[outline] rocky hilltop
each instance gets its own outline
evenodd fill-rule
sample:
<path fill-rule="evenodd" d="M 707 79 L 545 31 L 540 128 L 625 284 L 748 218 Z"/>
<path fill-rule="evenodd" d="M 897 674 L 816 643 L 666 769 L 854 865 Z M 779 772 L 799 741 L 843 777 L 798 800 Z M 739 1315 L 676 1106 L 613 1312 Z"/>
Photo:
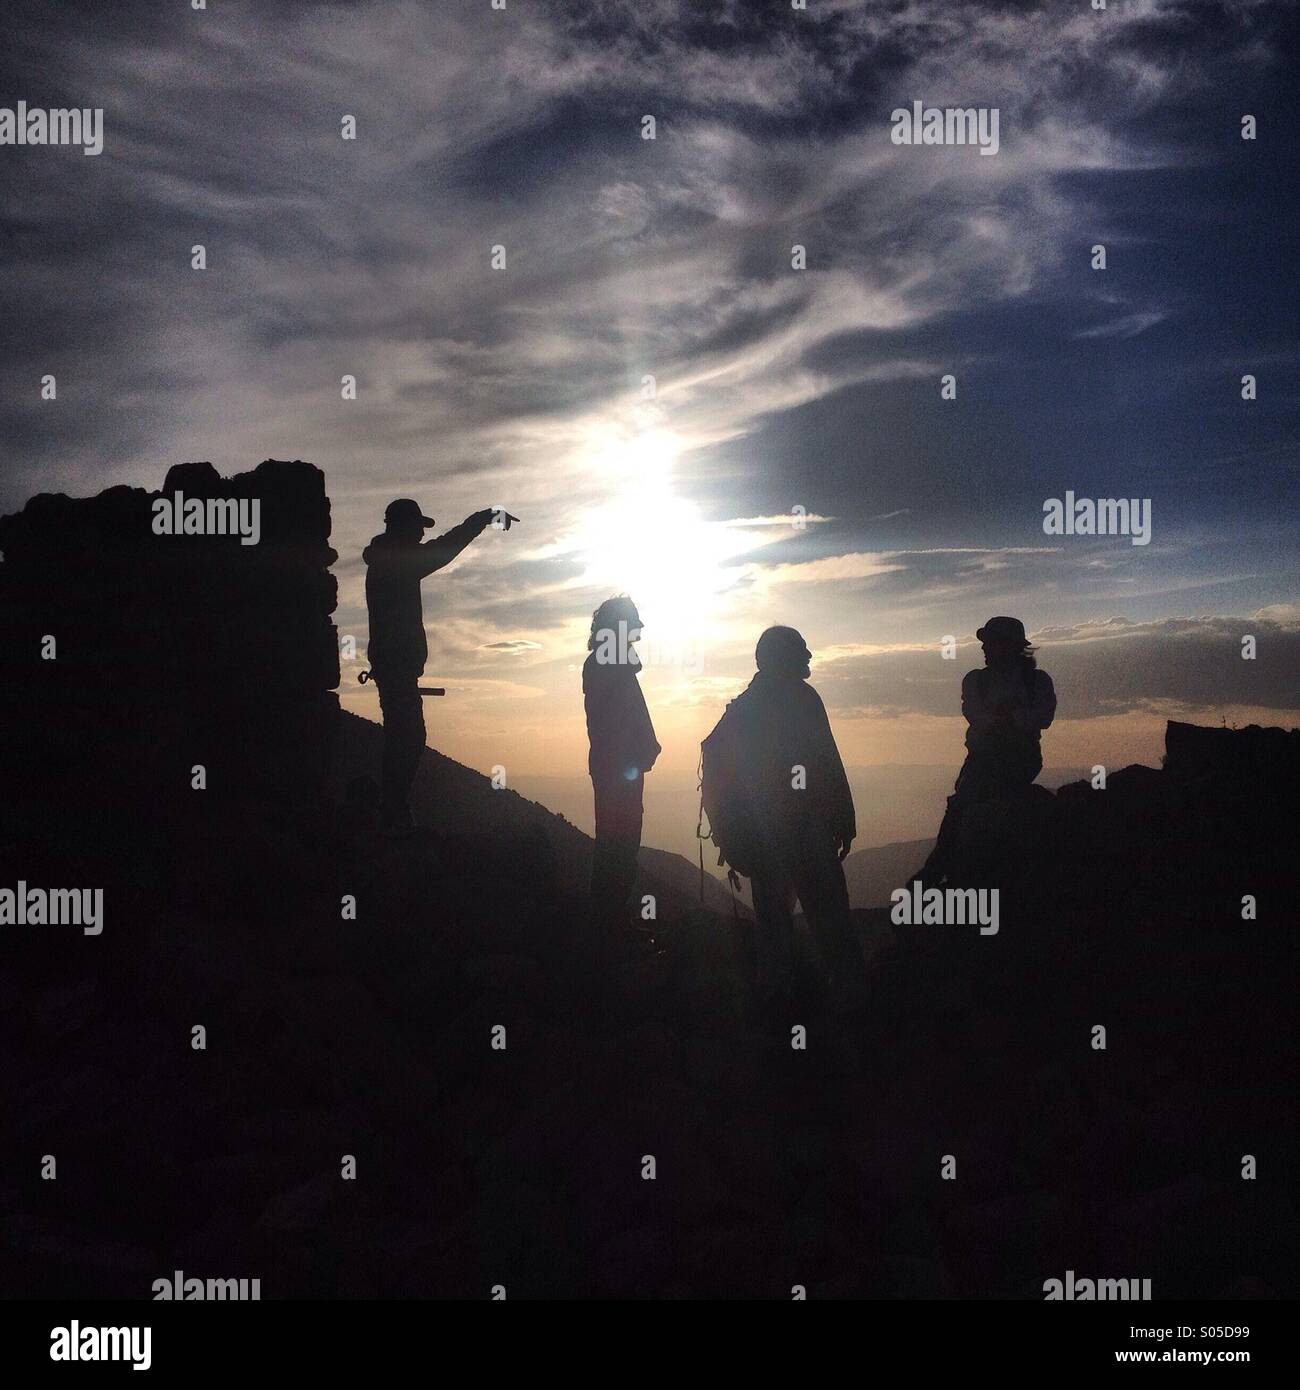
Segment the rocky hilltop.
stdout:
<path fill-rule="evenodd" d="M 9 1296 L 148 1297 L 157 1278 L 259 1278 L 262 1296 L 379 1296 L 640 1297 L 862 1297 L 1042 1297 L 1044 1281 L 1066 1277 L 1151 1279 L 1155 1297 L 1295 1296 L 1298 1050 L 1294 1047 L 1297 732 L 1169 727 L 1166 761 L 990 810 L 963 835 L 965 881 L 1003 893 L 1000 931 L 894 925 L 887 909 L 857 914 L 868 959 L 869 1004 L 853 1016 L 830 1014 L 807 976 L 789 1021 L 755 1016 L 745 986 L 748 926 L 645 874 L 660 903 L 653 953 L 614 957 L 583 929 L 590 842 L 565 822 L 430 750 L 416 786 L 426 828 L 410 841 L 383 840 L 373 827 L 378 726 L 337 712 L 327 498 L 310 465 L 271 462 L 225 483 L 200 464 L 169 474 L 167 487 L 263 490 L 263 553 L 234 539 L 153 537 L 148 494 L 120 488 L 83 502 L 43 497 L 0 524 L 0 608 L 9 636 L 1 882 L 103 889 L 103 932 L 34 925 L 0 927 L 0 1030 L 7 1060 L 0 1184 L 0 1291 Z M 208 793 L 191 790 L 192 764 L 208 765 Z M 40 640 L 54 634 L 57 660 L 41 662 Z"/>

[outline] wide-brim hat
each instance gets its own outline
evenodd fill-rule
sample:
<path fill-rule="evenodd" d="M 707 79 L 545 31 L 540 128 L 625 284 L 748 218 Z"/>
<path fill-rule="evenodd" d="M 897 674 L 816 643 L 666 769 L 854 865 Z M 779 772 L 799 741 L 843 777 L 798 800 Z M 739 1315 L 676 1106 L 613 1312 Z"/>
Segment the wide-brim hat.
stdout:
<path fill-rule="evenodd" d="M 989 619 L 975 634 L 977 639 L 982 642 L 1004 642 L 1026 646 L 1030 645 L 1022 621 L 1013 617 L 1005 616 L 996 616 Z"/>

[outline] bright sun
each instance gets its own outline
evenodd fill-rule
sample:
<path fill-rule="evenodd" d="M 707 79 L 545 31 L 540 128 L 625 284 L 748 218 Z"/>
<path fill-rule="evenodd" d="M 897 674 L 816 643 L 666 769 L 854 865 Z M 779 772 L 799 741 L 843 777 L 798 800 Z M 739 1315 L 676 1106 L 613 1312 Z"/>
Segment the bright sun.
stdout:
<path fill-rule="evenodd" d="M 703 521 L 693 504 L 675 495 L 672 483 L 676 449 L 671 436 L 654 431 L 600 452 L 595 462 L 601 481 L 611 486 L 612 498 L 584 513 L 568 548 L 585 567 L 579 583 L 612 593 L 627 592 L 635 601 L 646 625 L 648 641 L 694 641 L 722 606 L 722 593 L 730 578 L 725 563 L 753 543 L 724 524 Z"/>

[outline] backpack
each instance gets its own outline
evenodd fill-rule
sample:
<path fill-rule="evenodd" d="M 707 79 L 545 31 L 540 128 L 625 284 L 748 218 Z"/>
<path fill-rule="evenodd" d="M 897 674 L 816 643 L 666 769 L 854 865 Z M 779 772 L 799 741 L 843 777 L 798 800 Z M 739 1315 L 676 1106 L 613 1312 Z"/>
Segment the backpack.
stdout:
<path fill-rule="evenodd" d="M 701 797 L 697 836 L 701 843 L 701 870 L 703 874 L 703 842 L 707 837 L 718 849 L 718 865 L 728 865 L 730 880 L 738 873 L 751 878 L 762 860 L 760 839 L 749 808 L 749 799 L 740 776 L 743 761 L 740 721 L 729 705 L 718 723 L 702 743 L 699 769 Z M 709 826 L 707 833 L 703 828 L 706 818 Z"/>

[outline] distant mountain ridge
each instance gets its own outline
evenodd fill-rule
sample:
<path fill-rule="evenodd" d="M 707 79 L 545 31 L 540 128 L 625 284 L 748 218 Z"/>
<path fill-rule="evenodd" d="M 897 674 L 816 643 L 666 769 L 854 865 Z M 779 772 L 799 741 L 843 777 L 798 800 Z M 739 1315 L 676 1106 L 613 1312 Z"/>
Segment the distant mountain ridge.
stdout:
<path fill-rule="evenodd" d="M 854 908 L 873 909 L 888 906 L 891 892 L 909 882 L 912 875 L 924 862 L 935 842 L 932 838 L 899 842 L 853 851 L 843 863 L 851 904 Z"/>

